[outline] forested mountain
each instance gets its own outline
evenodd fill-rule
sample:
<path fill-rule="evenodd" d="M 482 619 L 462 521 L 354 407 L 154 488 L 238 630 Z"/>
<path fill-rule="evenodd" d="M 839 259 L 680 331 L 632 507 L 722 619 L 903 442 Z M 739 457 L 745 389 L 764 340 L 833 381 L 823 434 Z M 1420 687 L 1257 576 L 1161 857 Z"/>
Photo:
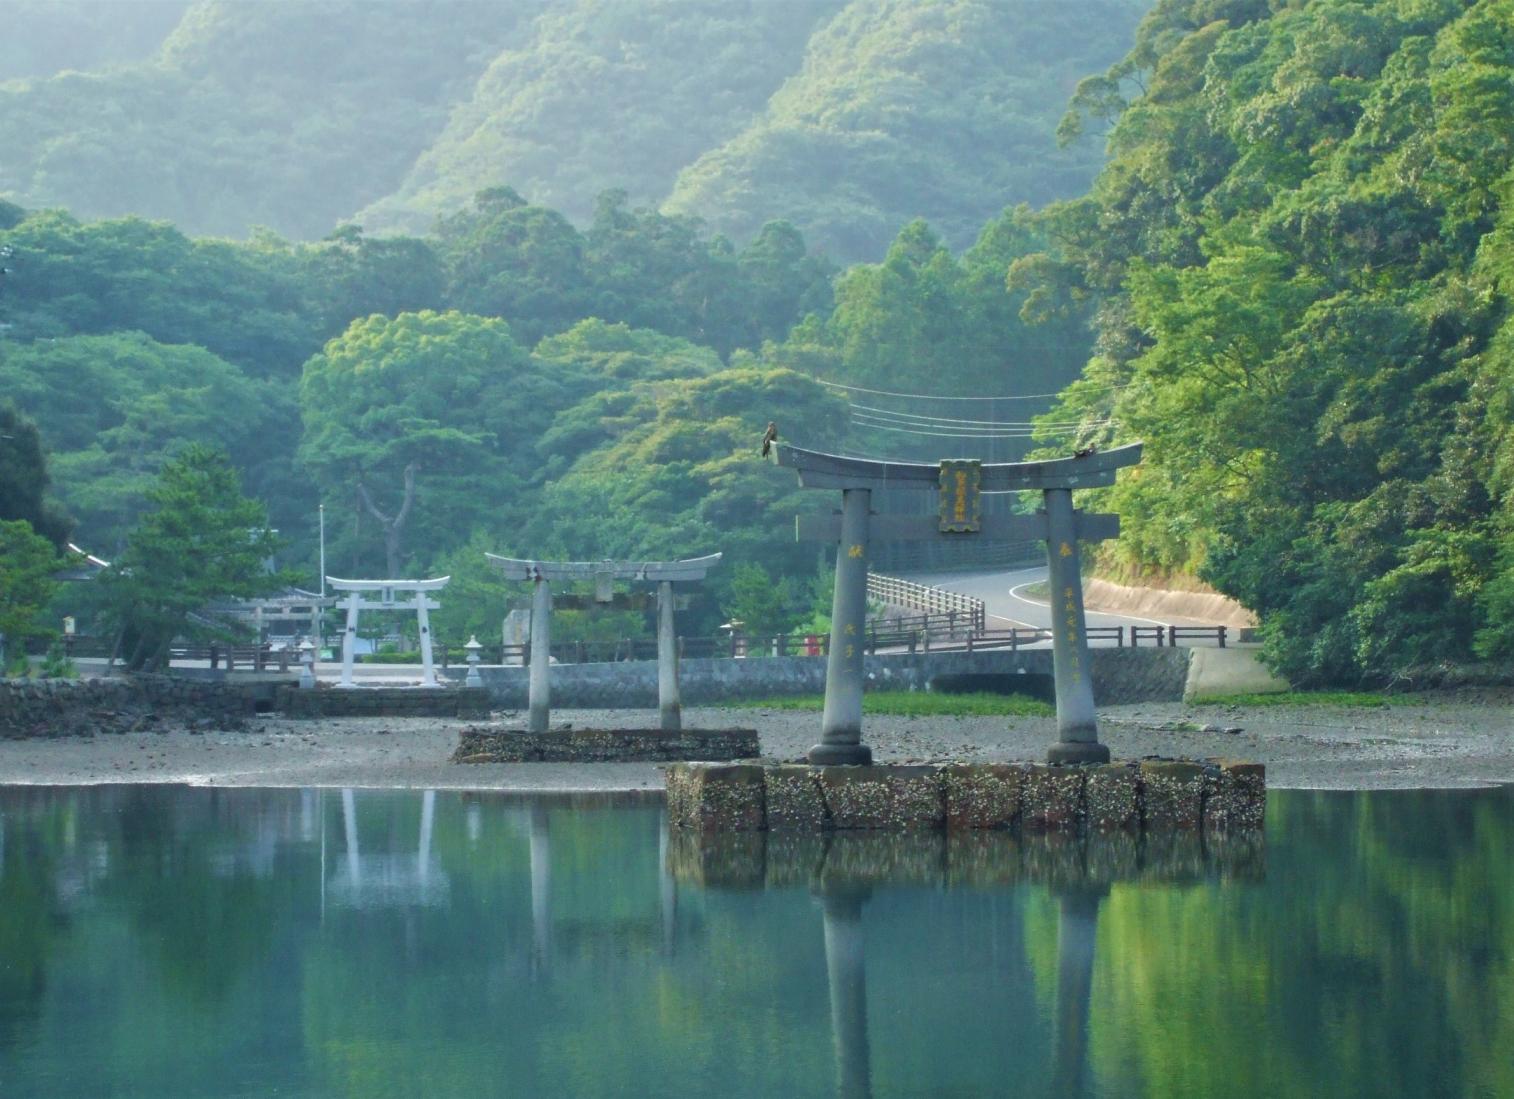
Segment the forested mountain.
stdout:
<path fill-rule="evenodd" d="M 298 3 L 244 3 L 204 0 L 193 5 L 149 60 L 93 72 L 72 72 L 0 85 L 0 195 L 28 206 L 62 206 L 89 217 L 136 215 L 171 219 L 189 232 L 241 237 L 261 225 L 301 239 L 322 236 L 360 207 L 391 191 L 444 124 L 450 104 L 462 95 L 536 5 L 456 2 L 371 4 L 355 0 L 310 0 Z"/>
<path fill-rule="evenodd" d="M 347 219 L 376 232 L 423 232 L 465 206 L 476 192 L 504 186 L 583 225 L 602 191 L 623 190 L 631 203 L 699 216 L 744 244 L 769 220 L 789 220 L 836 261 L 877 260 L 899 227 L 917 216 L 937 225 L 952 247 L 967 247 L 983 221 L 1008 205 L 1076 195 L 1099 165 L 1096 146 L 1057 151 L 1052 132 L 1078 77 L 1118 59 L 1147 0 L 951 0 L 936 5 L 904 0 L 493 0 L 261 3 L 197 0 L 152 50 L 174 7 L 81 3 L 21 4 L 23 34 L 0 40 L 0 77 L 27 77 L 0 86 L 0 197 L 34 209 L 58 205 L 90 218 L 132 214 L 171 220 L 190 233 L 243 237 L 258 225 L 300 240 L 321 237 Z M 66 40 L 61 27 L 85 27 Z"/>
<path fill-rule="evenodd" d="M 547 10 L 536 22 L 532 38 L 498 55 L 396 192 L 358 216 L 367 228 L 426 231 L 437 215 L 459 209 L 477 190 L 502 183 L 580 223 L 592 214 L 595 196 L 607 188 L 623 190 L 636 205 L 660 202 L 670 191 L 679 168 L 742 130 L 797 64 L 814 26 L 840 6 L 843 0 L 641 0 L 579 0 Z"/>
<path fill-rule="evenodd" d="M 901 224 L 924 217 L 957 250 L 971 245 L 986 218 L 1010 202 L 1037 205 L 1081 192 L 1099 163 L 1096 145 L 1058 149 L 1053 139 L 1056 118 L 1078 79 L 1103 67 L 1103 58 L 1122 49 L 1147 4 L 1133 0 L 1085 0 L 1075 3 L 946 0 L 936 3 L 854 0 L 810 38 L 802 67 L 772 97 L 761 117 L 729 140 L 710 149 L 681 172 L 666 209 L 700 215 L 718 230 L 744 240 L 771 218 L 791 219 L 831 255 L 850 260 L 875 258 Z"/>
<path fill-rule="evenodd" d="M 1050 209 L 1041 223 L 1056 252 L 1017 261 L 1010 281 L 1048 311 L 1098 300 L 1098 352 L 1053 418 L 1082 420 L 1084 438 L 1147 440 L 1144 467 L 1111 492 L 1125 530 L 1116 551 L 1129 567 L 1194 571 L 1260 613 L 1272 656 L 1295 681 L 1341 680 L 1514 651 L 1514 352 L 1511 170 L 1514 160 L 1514 4 L 1507 0 L 1319 0 L 1283 6 L 1252 0 L 1164 0 L 1143 25 L 1134 51 L 1106 74 L 1086 82 L 1064 133 L 1109 122 L 1110 163 L 1087 198 Z"/>

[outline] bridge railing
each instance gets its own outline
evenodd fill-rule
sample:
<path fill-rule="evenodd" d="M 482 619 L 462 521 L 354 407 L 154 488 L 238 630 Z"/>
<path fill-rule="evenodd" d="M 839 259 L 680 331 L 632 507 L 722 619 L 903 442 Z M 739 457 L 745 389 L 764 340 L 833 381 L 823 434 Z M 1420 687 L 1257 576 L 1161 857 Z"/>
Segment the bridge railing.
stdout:
<path fill-rule="evenodd" d="M 923 611 L 929 614 L 963 616 L 974 632 L 982 632 L 986 625 L 986 608 L 983 600 L 958 592 L 884 575 L 869 573 L 867 579 L 867 595 L 869 599 L 884 603 Z"/>
<path fill-rule="evenodd" d="M 1052 634 L 1049 629 L 1022 627 L 977 630 L 941 628 L 935 616 L 908 619 L 880 620 L 867 624 L 857 641 L 868 654 L 958 651 L 971 652 L 1051 644 Z M 678 637 L 679 658 L 751 658 L 771 656 L 826 656 L 830 638 L 825 633 L 751 636 Z M 1226 626 L 1090 626 L 1086 631 L 1089 644 L 1106 647 L 1171 646 L 1213 642 L 1224 648 L 1228 637 Z M 654 638 L 629 638 L 612 641 L 554 642 L 551 651 L 554 662 L 568 664 L 657 659 L 657 646 Z M 482 646 L 479 655 L 483 664 L 528 665 L 531 645 L 494 645 Z M 438 646 L 438 659 L 444 666 L 466 663 L 466 651 L 460 646 Z"/>

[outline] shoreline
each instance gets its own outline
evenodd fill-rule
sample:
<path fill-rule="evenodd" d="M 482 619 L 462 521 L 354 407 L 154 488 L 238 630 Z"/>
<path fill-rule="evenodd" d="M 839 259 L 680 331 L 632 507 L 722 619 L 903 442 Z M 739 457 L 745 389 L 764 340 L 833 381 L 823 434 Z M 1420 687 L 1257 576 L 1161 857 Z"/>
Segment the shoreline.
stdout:
<path fill-rule="evenodd" d="M 0 784 L 20 786 L 156 783 L 225 787 L 446 789 L 530 793 L 660 793 L 664 783 L 660 764 L 454 764 L 447 761 L 467 720 L 414 718 L 347 718 L 312 721 L 259 714 L 238 731 L 194 731 L 178 728 L 120 734 L 0 741 Z M 1296 705 L 1244 707 L 1166 703 L 1101 708 L 1101 736 L 1119 760 L 1151 756 L 1242 759 L 1266 764 L 1269 788 L 1306 790 L 1478 788 L 1514 784 L 1514 688 L 1431 691 L 1390 707 Z M 863 732 L 879 763 L 1040 760 L 1055 736 L 1055 719 L 1044 717 L 867 715 Z M 764 757 L 797 760 L 819 736 L 820 714 L 815 711 L 687 707 L 686 728 L 744 726 L 759 729 Z M 554 727 L 644 727 L 645 710 L 564 710 L 554 714 Z M 1238 733 L 1202 730 L 1203 726 L 1241 729 Z M 519 720 L 522 715 L 505 712 L 495 720 Z"/>

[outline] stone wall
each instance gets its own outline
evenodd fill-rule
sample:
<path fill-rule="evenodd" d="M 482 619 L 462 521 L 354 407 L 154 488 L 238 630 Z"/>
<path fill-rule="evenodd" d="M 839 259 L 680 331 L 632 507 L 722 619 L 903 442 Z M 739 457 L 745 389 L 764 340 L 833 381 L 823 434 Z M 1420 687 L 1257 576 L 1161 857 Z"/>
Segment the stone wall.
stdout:
<path fill-rule="evenodd" d="M 257 691 L 241 685 L 157 675 L 139 675 L 91 679 L 0 680 L 0 738 L 86 736 L 102 733 L 120 733 L 186 722 L 223 728 L 239 726 L 255 708 Z"/>
<path fill-rule="evenodd" d="M 826 659 L 800 656 L 734 659 L 687 659 L 680 663 L 681 694 L 685 705 L 824 692 Z M 871 689 L 926 689 L 941 676 L 1052 676 L 1052 655 L 1049 649 L 1012 651 L 1003 649 L 970 653 L 952 652 L 882 654 L 865 657 L 865 671 Z M 1154 701 L 1181 701 L 1192 651 L 1185 648 L 1093 648 L 1091 652 L 1093 688 L 1097 705 L 1112 705 Z M 564 708 L 657 708 L 657 667 L 655 661 L 552 665 L 552 706 Z M 528 668 L 508 666 L 479 668 L 481 679 L 496 708 L 524 709 L 528 700 Z M 456 667 L 440 673 L 460 682 L 467 670 Z"/>
<path fill-rule="evenodd" d="M 455 686 L 440 688 L 377 687 L 346 688 L 302 688 L 283 684 L 276 689 L 274 708 L 286 717 L 308 719 L 335 717 L 418 717 L 481 718 L 488 716 L 491 696 L 484 689 Z"/>
<path fill-rule="evenodd" d="M 726 761 L 759 756 L 760 752 L 756 729 L 687 730 L 668 732 L 658 729 L 559 729 L 537 734 L 520 729 L 495 725 L 464 728 L 452 762 L 467 763 L 540 762 L 631 762 Z"/>
<path fill-rule="evenodd" d="M 1260 829 L 1264 817 L 1265 775 L 1262 765 L 1232 761 L 1147 760 L 1099 765 L 971 764 L 824 767 L 799 764 L 675 764 L 666 771 L 669 826 L 703 832 L 1010 830 L 1024 833 L 1213 832 Z"/>

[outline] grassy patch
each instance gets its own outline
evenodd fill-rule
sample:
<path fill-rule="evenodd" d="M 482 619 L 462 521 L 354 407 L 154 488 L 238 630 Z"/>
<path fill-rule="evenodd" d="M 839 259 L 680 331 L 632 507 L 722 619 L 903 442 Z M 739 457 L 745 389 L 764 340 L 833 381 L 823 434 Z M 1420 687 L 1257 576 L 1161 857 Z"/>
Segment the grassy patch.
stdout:
<path fill-rule="evenodd" d="M 1194 705 L 1216 705 L 1255 708 L 1299 706 L 1325 706 L 1378 708 L 1415 702 L 1412 695 L 1369 692 L 1328 691 L 1285 692 L 1261 694 L 1238 694 L 1212 697 L 1197 701 Z"/>
<path fill-rule="evenodd" d="M 1050 704 L 1025 696 L 984 693 L 952 693 L 909 691 L 875 691 L 863 693 L 863 710 L 868 714 L 914 716 L 967 715 L 982 716 L 1054 716 L 1055 710 Z M 819 711 L 823 709 L 823 698 L 820 694 L 723 703 L 722 708 L 741 709 L 763 709 Z"/>

